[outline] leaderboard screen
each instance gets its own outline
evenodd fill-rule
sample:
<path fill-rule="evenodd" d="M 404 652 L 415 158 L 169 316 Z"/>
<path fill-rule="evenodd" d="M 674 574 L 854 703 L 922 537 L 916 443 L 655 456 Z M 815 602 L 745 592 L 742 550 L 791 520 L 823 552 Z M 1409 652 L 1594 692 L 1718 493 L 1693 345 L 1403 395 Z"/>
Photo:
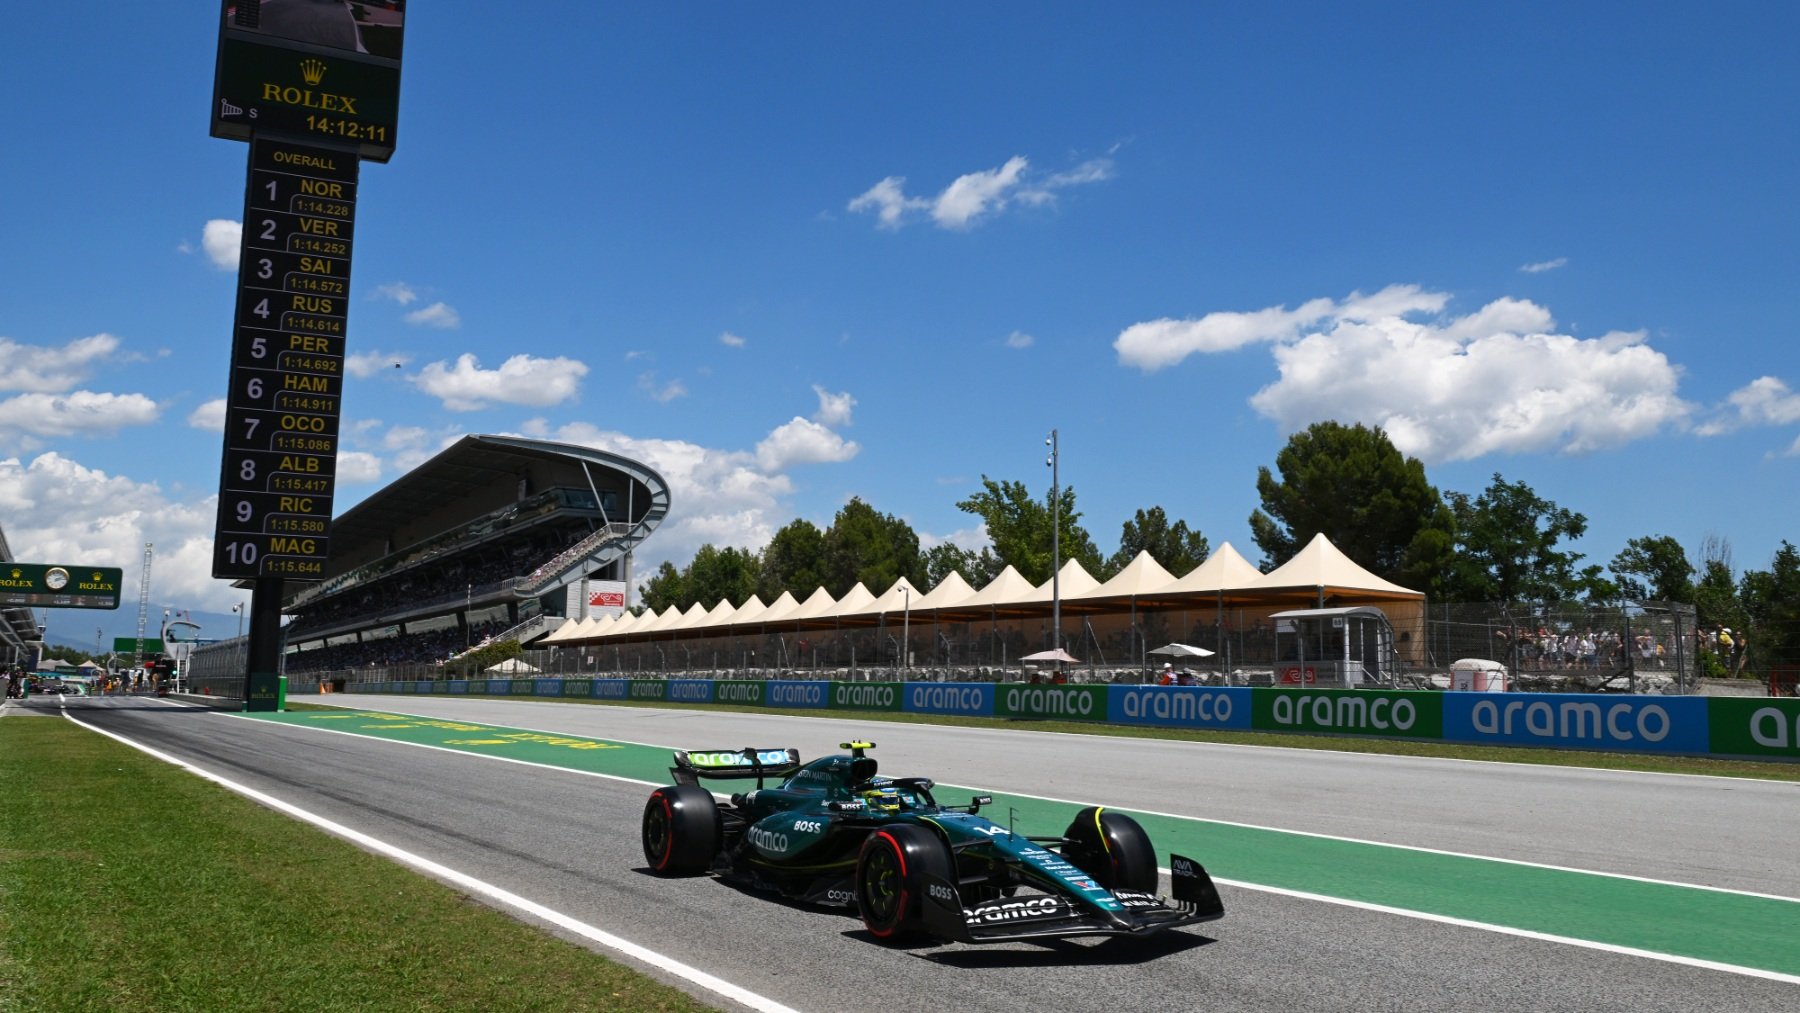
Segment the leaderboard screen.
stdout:
<path fill-rule="evenodd" d="M 321 143 L 353 145 L 362 158 L 385 163 L 393 153 L 396 136 L 402 46 L 407 4 L 402 0 L 214 0 L 221 4 L 220 36 L 211 119 L 213 136 L 247 140 L 255 133 L 272 132 L 312 137 Z"/>
<path fill-rule="evenodd" d="M 321 579 L 328 556 L 339 427 L 358 162 L 346 152 L 260 138 L 252 143 L 242 240 L 213 571 L 218 578 Z"/>

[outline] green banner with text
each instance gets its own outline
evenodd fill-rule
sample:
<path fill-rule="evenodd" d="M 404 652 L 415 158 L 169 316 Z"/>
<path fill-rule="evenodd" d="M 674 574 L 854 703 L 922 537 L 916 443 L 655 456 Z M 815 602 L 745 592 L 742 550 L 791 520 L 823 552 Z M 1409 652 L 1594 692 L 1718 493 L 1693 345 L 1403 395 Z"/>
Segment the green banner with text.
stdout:
<path fill-rule="evenodd" d="M 1252 692 L 1252 726 L 1255 730 L 1441 739 L 1443 735 L 1443 694 L 1431 691 L 1388 691 L 1255 688 Z"/>
<path fill-rule="evenodd" d="M 1800 700 L 1792 699 L 1715 697 L 1708 699 L 1709 751 L 1715 755 L 1766 756 L 1800 760 Z"/>
<path fill-rule="evenodd" d="M 895 682 L 873 683 L 832 683 L 829 707 L 836 709 L 891 711 L 901 711 L 904 698 L 904 684 Z"/>

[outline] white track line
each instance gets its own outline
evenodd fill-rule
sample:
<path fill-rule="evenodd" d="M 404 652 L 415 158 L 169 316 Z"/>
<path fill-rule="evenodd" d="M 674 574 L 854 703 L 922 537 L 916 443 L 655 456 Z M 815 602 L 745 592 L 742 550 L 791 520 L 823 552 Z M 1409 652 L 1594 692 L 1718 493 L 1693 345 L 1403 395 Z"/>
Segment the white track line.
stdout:
<path fill-rule="evenodd" d="M 1545 933 L 1412 910 L 1221 878 L 1214 882 L 1245 889 L 1450 925 L 1498 933 L 1522 938 L 1564 944 L 1599 951 L 1660 961 L 1792 984 L 1800 984 L 1800 976 L 1762 969 Z"/>
<path fill-rule="evenodd" d="M 1138 807 L 1112 805 L 1108 807 L 1165 818 L 1374 847 L 1524 867 L 1792 903 L 1800 903 L 1800 898 L 1613 872 L 1411 845 L 1167 812 Z M 996 793 L 1078 807 L 1100 803 L 1040 795 L 1002 788 L 940 783 L 939 787 L 957 788 L 978 793 Z M 525 731 L 664 749 L 680 748 L 664 744 L 524 727 L 484 721 L 472 722 Z M 429 721 L 453 721 L 460 720 L 387 709 L 367 709 L 369 713 L 395 715 Z M 628 778 L 613 778 L 633 783 L 652 784 Z M 524 762 L 501 757 L 492 757 L 510 762 Z M 227 712 L 218 712 L 226 716 L 245 717 Z M 1039 734 L 1075 734 L 1071 733 L 1034 733 Z"/>
<path fill-rule="evenodd" d="M 685 980 L 705 990 L 762 1013 L 797 1013 L 787 1006 L 501 888 L 415 854 L 264 793 L 232 781 L 183 760 L 73 717 L 65 709 L 64 716 L 74 723 L 185 770 L 257 802 L 464 889 L 557 926 L 607 948 Z"/>
<path fill-rule="evenodd" d="M 1766 970 L 1540 932 L 1503 925 L 1218 877 L 1215 883 L 1248 890 L 1495 933 L 1800 985 L 1800 976 Z M 1514 865 L 1798 903 L 1794 898 L 1513 860 L 1224 821 L 1136 808 L 1109 806 L 1171 819 L 1240 827 L 1294 835 Z M 419 743 L 413 743 L 306 725 L 280 724 L 285 727 L 347 735 L 421 748 L 655 787 L 659 783 Z M 952 787 L 1079 806 L 1091 803 L 1006 790 L 945 784 L 938 787 Z M 457 720 L 380 708 L 374 712 L 438 721 Z M 672 748 L 655 744 L 634 742 L 629 744 Z M 242 717 L 228 712 L 216 712 L 228 717 Z M 549 734 L 568 735 L 573 733 L 545 731 Z M 1169 875 L 1168 868 L 1159 868 L 1160 874 Z"/>
<path fill-rule="evenodd" d="M 1647 877 L 1419 846 L 1409 845 L 1241 822 L 1206 818 L 1128 806 L 1108 806 L 1114 808 L 1164 818 L 1373 847 L 1596 877 L 1798 904 L 1800 898 Z M 983 793 L 1000 793 L 1033 800 L 1078 806 L 1096 805 L 1094 803 L 993 788 L 973 788 L 962 785 L 942 785 Z"/>

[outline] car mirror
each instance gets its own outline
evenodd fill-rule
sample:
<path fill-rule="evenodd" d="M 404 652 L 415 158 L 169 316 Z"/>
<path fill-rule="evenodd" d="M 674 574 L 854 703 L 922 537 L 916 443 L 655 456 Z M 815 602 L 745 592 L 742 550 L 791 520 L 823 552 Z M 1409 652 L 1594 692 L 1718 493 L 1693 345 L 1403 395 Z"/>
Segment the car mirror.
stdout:
<path fill-rule="evenodd" d="M 992 804 L 992 797 L 984 795 L 973 796 L 968 810 L 972 813 L 978 812 L 981 807 Z"/>

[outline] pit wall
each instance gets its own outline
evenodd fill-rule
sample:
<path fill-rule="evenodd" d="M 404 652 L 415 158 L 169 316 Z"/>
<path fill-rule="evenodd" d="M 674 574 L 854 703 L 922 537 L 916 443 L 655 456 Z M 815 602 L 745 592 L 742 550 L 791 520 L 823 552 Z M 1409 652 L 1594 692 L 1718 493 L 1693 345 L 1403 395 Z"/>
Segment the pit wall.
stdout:
<path fill-rule="evenodd" d="M 1304 689 L 910 682 L 846 683 L 819 680 L 593 679 L 530 678 L 351 683 L 352 693 L 466 695 L 609 700 L 833 711 L 880 711 L 1009 719 L 1083 721 L 1122 725 L 1346 735 L 1471 744 L 1800 760 L 1800 699 Z"/>

